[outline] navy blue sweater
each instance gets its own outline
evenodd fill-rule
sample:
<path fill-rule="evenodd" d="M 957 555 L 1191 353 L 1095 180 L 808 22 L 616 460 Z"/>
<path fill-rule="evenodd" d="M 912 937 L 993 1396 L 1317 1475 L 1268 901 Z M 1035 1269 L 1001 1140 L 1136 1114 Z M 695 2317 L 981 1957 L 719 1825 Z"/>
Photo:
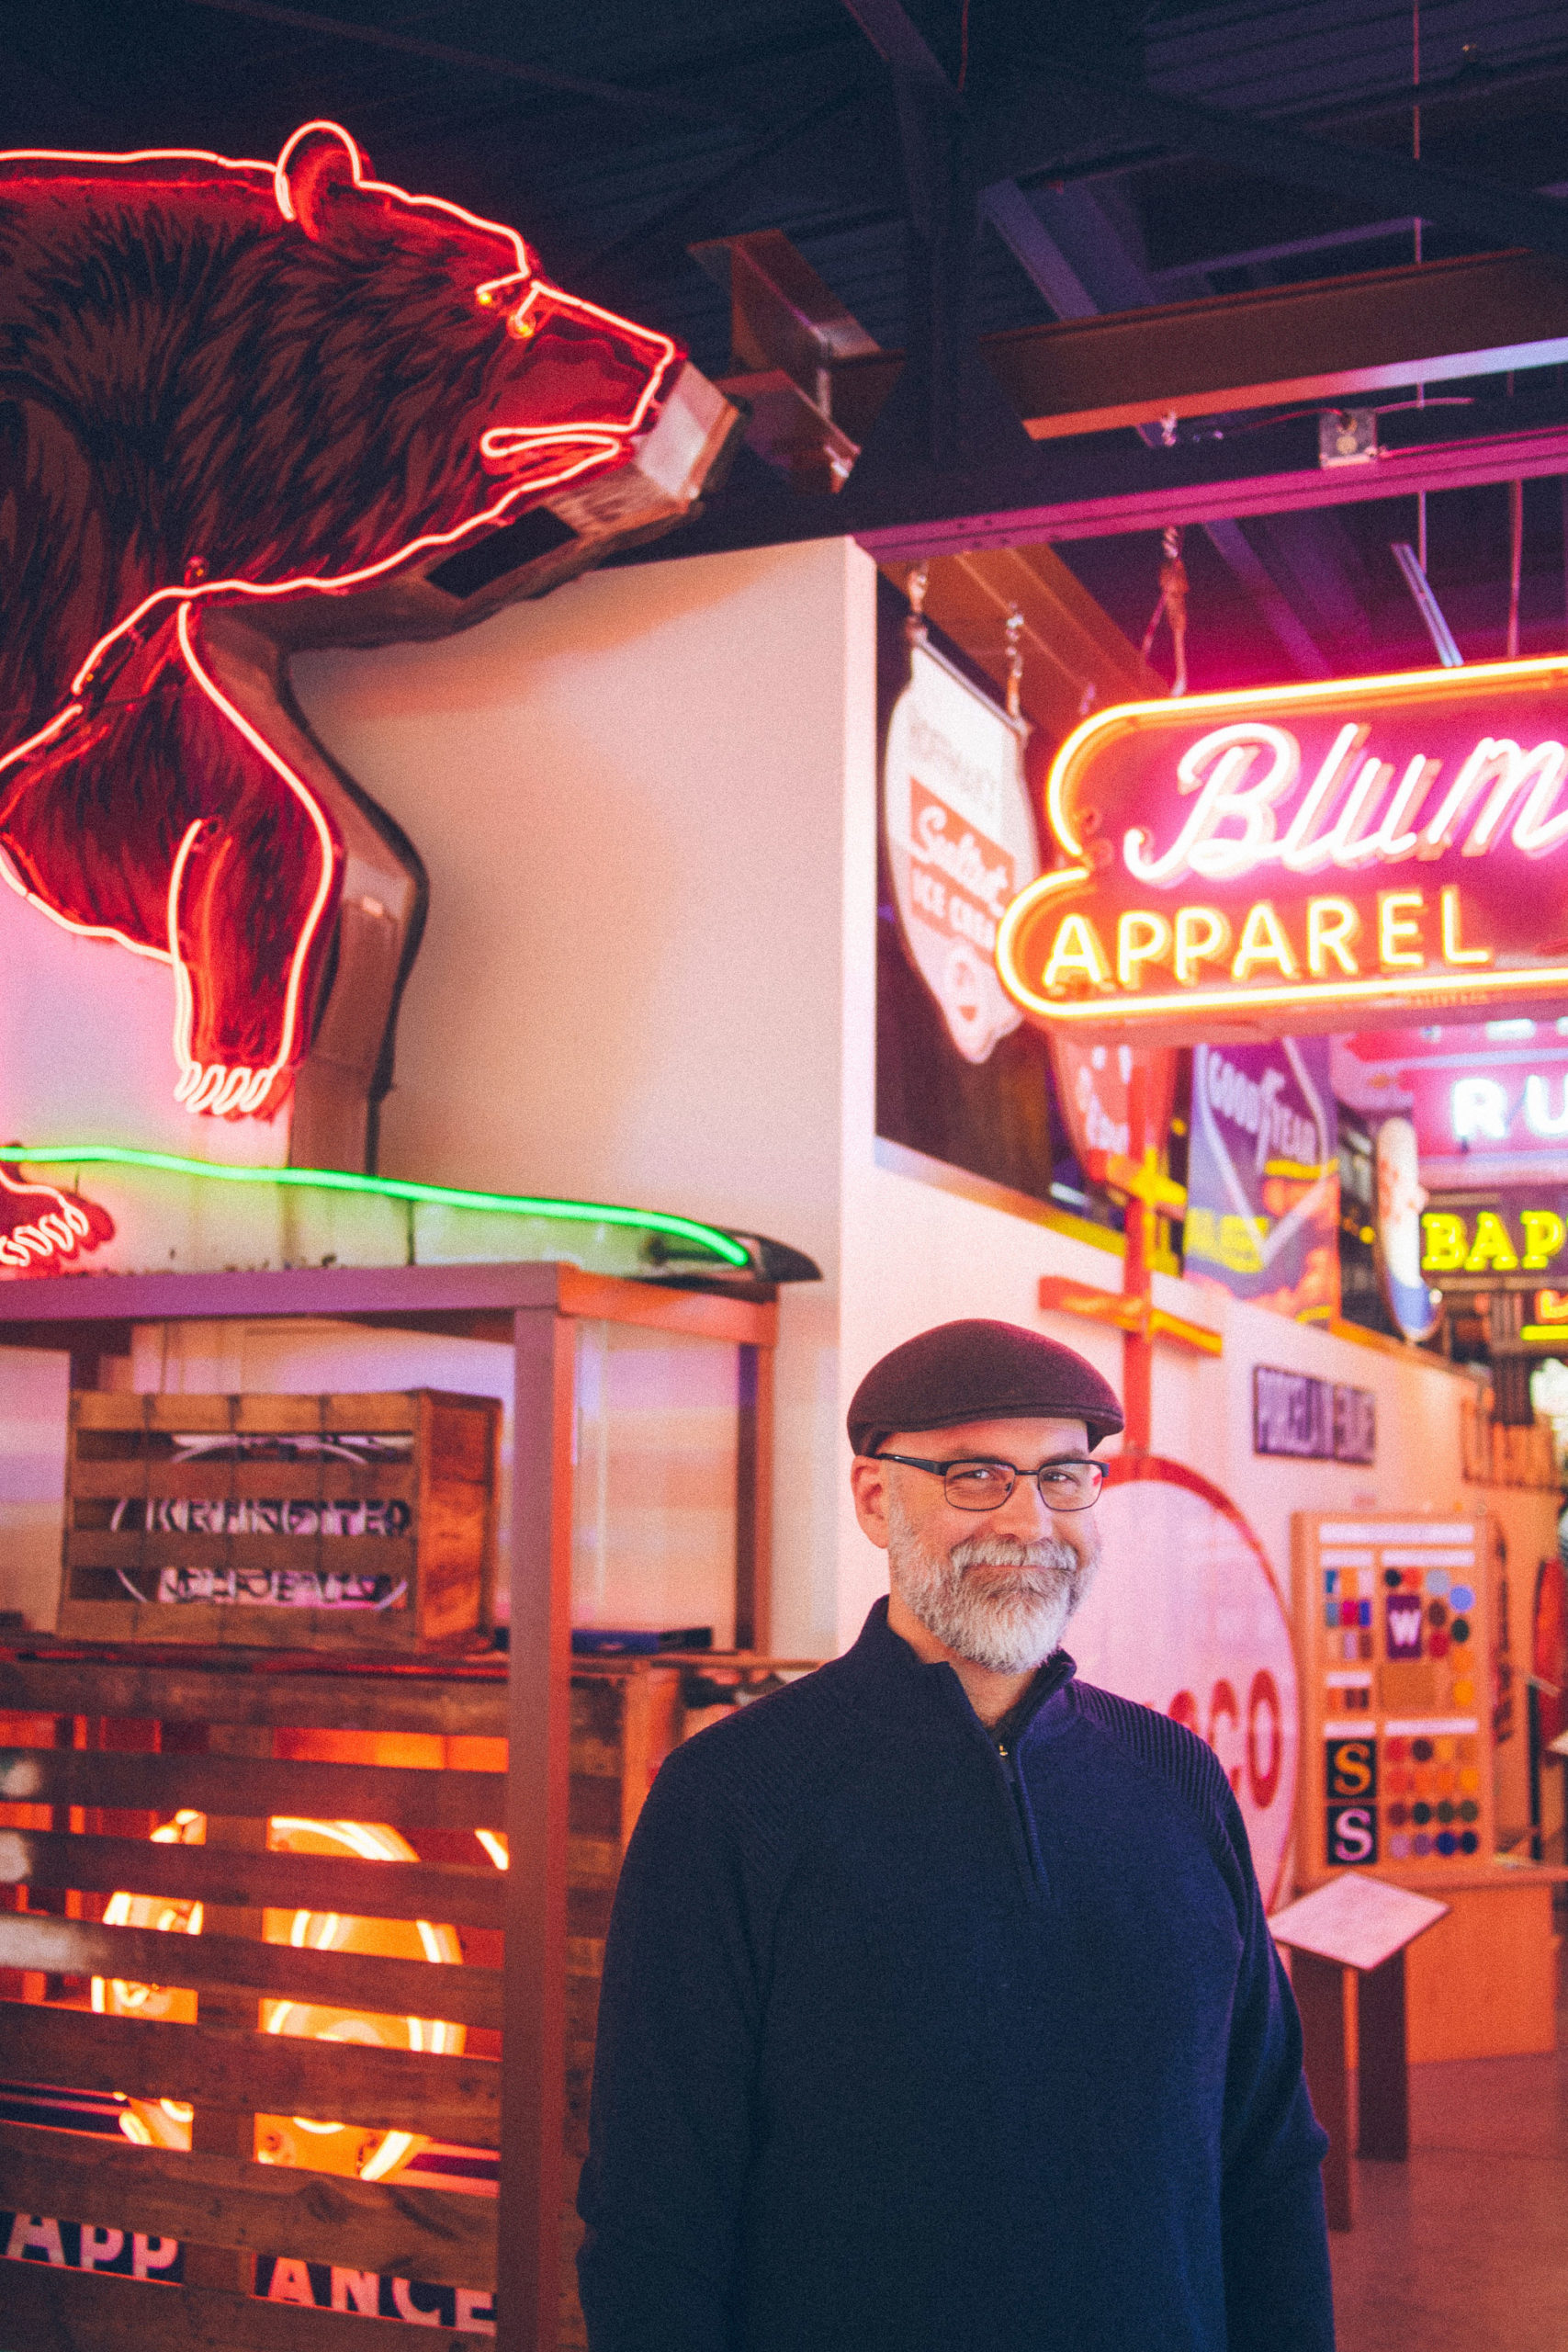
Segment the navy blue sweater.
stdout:
<path fill-rule="evenodd" d="M 882 1602 L 849 1655 L 681 1747 L 660 1770 L 626 1857 L 605 1956 L 579 2270 L 592 2352 L 1331 2352 L 1333 2330 L 1319 2167 L 1325 2143 L 1303 2087 L 1298 2016 L 1268 1931 L 1240 1815 L 1222 1768 L 1198 1737 L 1149 1710 L 1074 1681 L 1072 1661 L 1056 1654 L 1007 1762 L 947 1665 L 926 1666 L 888 1629 Z"/>

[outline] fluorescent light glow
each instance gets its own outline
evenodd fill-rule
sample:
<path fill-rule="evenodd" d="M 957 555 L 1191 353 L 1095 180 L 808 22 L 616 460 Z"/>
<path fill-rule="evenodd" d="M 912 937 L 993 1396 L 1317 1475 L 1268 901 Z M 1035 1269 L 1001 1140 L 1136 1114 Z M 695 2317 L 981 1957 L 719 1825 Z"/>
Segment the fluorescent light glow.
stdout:
<path fill-rule="evenodd" d="M 364 1175 L 349 1170 L 232 1165 L 109 1144 L 92 1143 L 80 1145 L 6 1148 L 7 1164 L 29 1166 L 117 1165 L 230 1182 L 268 1184 L 378 1196 L 446 1208 L 462 1208 L 585 1225 L 610 1225 L 647 1230 L 686 1242 L 728 1265 L 745 1267 L 751 1261 L 743 1245 L 721 1230 L 682 1216 L 610 1204 L 492 1193 Z"/>

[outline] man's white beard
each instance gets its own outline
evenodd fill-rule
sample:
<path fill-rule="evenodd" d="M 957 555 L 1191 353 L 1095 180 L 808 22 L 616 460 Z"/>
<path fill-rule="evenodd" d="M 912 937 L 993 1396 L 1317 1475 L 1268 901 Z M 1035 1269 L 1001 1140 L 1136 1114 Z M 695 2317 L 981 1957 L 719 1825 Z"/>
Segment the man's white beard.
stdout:
<path fill-rule="evenodd" d="M 1055 1536 L 1031 1543 L 998 1534 L 964 1539 L 945 1555 L 929 1548 L 917 1534 L 897 1497 L 888 1498 L 889 1569 L 894 1589 L 919 1623 L 958 1657 L 998 1673 L 1017 1674 L 1037 1668 L 1057 1646 L 1070 1617 L 1087 1593 L 1099 1563 L 1099 1543 L 1091 1542 L 1083 1555 Z M 990 1570 L 990 1575 L 972 1576 L 971 1570 Z"/>

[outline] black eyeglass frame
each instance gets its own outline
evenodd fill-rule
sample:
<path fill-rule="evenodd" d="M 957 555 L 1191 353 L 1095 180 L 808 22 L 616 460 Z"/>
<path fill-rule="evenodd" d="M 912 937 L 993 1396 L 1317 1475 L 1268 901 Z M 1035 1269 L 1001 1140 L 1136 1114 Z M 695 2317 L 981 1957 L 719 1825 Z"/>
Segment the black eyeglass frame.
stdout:
<path fill-rule="evenodd" d="M 976 1456 L 937 1461 L 880 1451 L 869 1458 L 911 1466 L 943 1478 L 945 1496 L 953 1508 L 977 1513 L 1000 1509 L 1010 1500 L 1021 1477 L 1033 1480 L 1047 1510 L 1072 1512 L 1093 1508 L 1103 1490 L 1109 1464 L 1085 1457 L 1062 1457 L 1045 1462 L 1031 1472 L 998 1457 Z M 953 1470 L 990 1468 L 1007 1470 L 1012 1478 L 1005 1495 L 996 1503 L 977 1505 L 955 1499 L 947 1492 L 946 1479 Z M 1066 1503 L 1048 1498 L 1042 1482 L 1048 1473 L 1064 1469 L 1088 1470 L 1096 1474 L 1097 1483 L 1093 1493 L 1084 1502 Z"/>

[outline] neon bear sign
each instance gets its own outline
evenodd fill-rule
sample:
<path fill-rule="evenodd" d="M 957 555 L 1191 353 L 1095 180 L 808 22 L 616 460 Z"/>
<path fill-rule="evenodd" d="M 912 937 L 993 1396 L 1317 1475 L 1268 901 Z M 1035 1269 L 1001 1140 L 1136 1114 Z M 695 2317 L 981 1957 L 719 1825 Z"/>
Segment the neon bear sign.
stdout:
<path fill-rule="evenodd" d="M 1246 1030 L 1342 1030 L 1362 1014 L 1488 1006 L 1526 1014 L 1562 995 L 1568 978 L 1568 658 L 1124 706 L 1094 715 L 1064 743 L 1047 782 L 1047 819 L 1067 861 L 1013 899 L 998 933 L 997 967 L 1009 993 L 1046 1028 L 1116 1025 L 1152 1042 L 1183 1045 Z"/>
<path fill-rule="evenodd" d="M 0 399 L 0 479 L 17 521 L 0 644 L 0 875 L 46 918 L 170 967 L 175 1093 L 188 1112 L 266 1119 L 291 1099 L 295 1158 L 363 1164 L 367 1103 L 389 1078 L 389 1029 L 423 919 L 423 874 L 412 845 L 316 745 L 288 692 L 287 658 L 299 646 L 434 636 L 468 624 L 604 553 L 616 533 L 592 517 L 592 483 L 608 472 L 641 469 L 665 414 L 684 408 L 688 474 L 620 503 L 629 529 L 673 520 L 691 504 L 734 419 L 667 338 L 563 291 L 540 275 L 521 236 L 455 205 L 378 181 L 346 131 L 312 122 L 288 140 L 275 165 L 185 150 L 123 155 L 0 154 L 0 326 L 8 340 L 7 384 Z M 454 560 L 548 499 L 569 550 L 545 566 L 522 554 L 481 567 L 479 585 L 448 586 Z"/>

